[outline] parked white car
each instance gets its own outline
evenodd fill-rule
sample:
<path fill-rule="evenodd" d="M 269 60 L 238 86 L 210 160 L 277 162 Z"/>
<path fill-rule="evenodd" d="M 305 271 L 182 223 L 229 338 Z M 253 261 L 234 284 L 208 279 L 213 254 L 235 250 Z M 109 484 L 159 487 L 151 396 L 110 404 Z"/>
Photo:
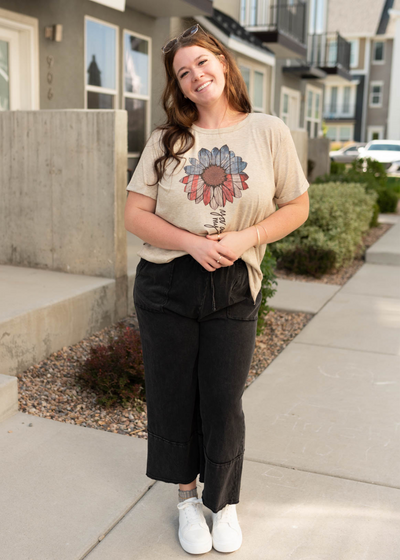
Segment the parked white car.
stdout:
<path fill-rule="evenodd" d="M 381 162 L 388 172 L 400 172 L 400 140 L 375 140 L 368 143 L 364 148 L 359 148 L 359 159 L 370 158 L 373 160 Z"/>
<path fill-rule="evenodd" d="M 359 154 L 359 148 L 365 146 L 365 143 L 357 143 L 346 146 L 334 151 L 330 151 L 329 154 L 330 160 L 339 163 L 350 163 L 354 160 L 358 158 Z"/>

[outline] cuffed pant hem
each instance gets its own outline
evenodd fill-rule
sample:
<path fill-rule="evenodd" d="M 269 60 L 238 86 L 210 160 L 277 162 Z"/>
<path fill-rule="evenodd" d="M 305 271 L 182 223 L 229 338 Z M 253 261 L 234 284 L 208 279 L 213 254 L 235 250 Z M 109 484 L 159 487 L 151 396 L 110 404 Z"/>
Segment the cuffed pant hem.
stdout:
<path fill-rule="evenodd" d="M 178 484 L 189 484 L 194 481 L 193 480 L 197 479 L 198 474 L 189 479 L 187 482 L 185 481 L 174 479 L 167 478 L 157 475 L 153 475 L 149 472 L 146 472 L 146 476 L 153 480 L 160 481 L 167 483 Z"/>
<path fill-rule="evenodd" d="M 218 510 L 213 509 L 214 505 L 209 505 L 205 499 L 203 498 L 202 497 L 203 505 L 209 509 L 214 513 L 217 513 L 227 505 L 236 505 L 240 502 L 239 501 L 231 502 L 233 501 L 228 501 L 225 503 L 221 503 L 223 504 L 218 506 Z"/>

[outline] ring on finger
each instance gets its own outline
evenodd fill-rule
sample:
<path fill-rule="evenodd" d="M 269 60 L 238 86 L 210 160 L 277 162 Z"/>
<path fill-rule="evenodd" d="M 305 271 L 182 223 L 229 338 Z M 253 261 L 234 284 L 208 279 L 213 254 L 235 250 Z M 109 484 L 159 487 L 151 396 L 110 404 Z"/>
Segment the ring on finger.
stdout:
<path fill-rule="evenodd" d="M 216 262 L 217 262 L 219 265 L 221 260 L 222 256 L 221 254 L 219 258 Z"/>

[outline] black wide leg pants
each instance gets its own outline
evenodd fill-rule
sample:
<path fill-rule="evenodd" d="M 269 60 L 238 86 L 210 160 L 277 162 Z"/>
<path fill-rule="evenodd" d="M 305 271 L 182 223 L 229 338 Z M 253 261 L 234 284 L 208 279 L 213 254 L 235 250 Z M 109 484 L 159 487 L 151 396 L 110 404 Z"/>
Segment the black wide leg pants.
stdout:
<path fill-rule="evenodd" d="M 230 267 L 223 267 L 213 272 L 208 272 L 188 254 L 165 264 L 155 264 L 142 259 L 137 268 L 134 292 L 134 301 L 141 335 L 145 370 L 148 428 L 147 477 L 175 484 L 190 484 L 200 472 L 200 481 L 204 483 L 203 504 L 216 513 L 226 505 L 239 502 L 245 438 L 245 424 L 242 406 L 242 396 L 254 349 L 258 311 L 261 300 L 261 292 L 254 305 L 249 286 L 247 268 L 241 258 Z"/>

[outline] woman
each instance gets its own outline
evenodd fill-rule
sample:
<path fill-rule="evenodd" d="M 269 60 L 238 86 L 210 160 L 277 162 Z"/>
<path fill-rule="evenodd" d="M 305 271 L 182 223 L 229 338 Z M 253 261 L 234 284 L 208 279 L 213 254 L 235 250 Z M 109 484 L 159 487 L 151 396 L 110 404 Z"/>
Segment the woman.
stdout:
<path fill-rule="evenodd" d="M 245 427 L 241 399 L 254 349 L 258 309 L 261 301 L 261 263 L 267 243 L 281 239 L 304 223 L 308 215 L 308 184 L 300 165 L 289 130 L 280 119 L 264 114 L 253 114 L 243 79 L 233 58 L 220 42 L 195 25 L 163 47 L 167 82 L 162 100 L 168 121 L 151 135 L 129 185 L 125 214 L 125 227 L 144 241 L 135 281 L 134 300 L 141 334 L 145 367 L 148 422 L 147 477 L 179 485 L 179 541 L 188 553 L 205 553 L 213 547 L 220 552 L 231 552 L 241 547 L 242 535 L 237 516 L 244 451 Z M 211 509 L 213 524 L 211 535 L 203 514 L 202 504 Z M 199 473 L 204 486 L 202 498 L 197 497 L 196 478 Z"/>

